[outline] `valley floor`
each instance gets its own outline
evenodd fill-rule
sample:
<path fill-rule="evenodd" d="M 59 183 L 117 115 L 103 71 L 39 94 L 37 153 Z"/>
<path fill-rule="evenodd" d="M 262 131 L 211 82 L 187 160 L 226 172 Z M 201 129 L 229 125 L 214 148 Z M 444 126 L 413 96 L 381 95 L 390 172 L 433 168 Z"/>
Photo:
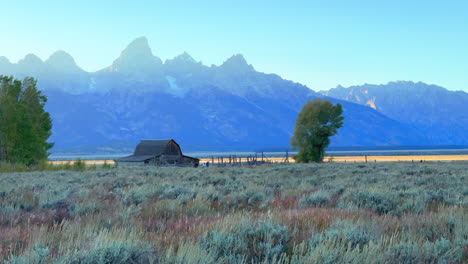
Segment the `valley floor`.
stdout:
<path fill-rule="evenodd" d="M 0 263 L 235 263 L 468 263 L 468 161 L 411 163 L 407 162 L 365 163 L 282 164 L 253 167 L 165 168 L 150 167 L 101 169 L 82 172 L 65 171 L 0 174 Z"/>

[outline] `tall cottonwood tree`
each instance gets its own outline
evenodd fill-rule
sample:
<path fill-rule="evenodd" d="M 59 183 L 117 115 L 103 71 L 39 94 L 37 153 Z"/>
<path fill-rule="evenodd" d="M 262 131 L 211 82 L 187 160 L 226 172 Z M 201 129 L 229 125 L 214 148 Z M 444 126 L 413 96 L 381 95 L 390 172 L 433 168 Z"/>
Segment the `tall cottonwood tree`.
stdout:
<path fill-rule="evenodd" d="M 298 154 L 295 157 L 296 161 L 301 162 L 322 162 L 325 154 L 325 149 L 330 145 L 330 137 L 335 135 L 338 133 L 338 129 L 342 127 L 344 118 L 342 115 L 343 112 L 341 104 L 333 105 L 331 101 L 317 98 L 305 104 L 299 115 L 299 116 L 296 122 L 296 126 L 293 138 L 291 140 L 292 145 L 299 150 Z"/>
<path fill-rule="evenodd" d="M 37 82 L 32 78 L 26 78 L 22 81 L 17 80 L 12 77 L 0 76 L 0 161 L 5 161 L 30 165 L 34 164 L 46 159 L 49 155 L 48 151 L 54 144 L 46 142 L 51 135 L 52 123 L 49 113 L 44 110 L 47 99 L 37 88 Z"/>

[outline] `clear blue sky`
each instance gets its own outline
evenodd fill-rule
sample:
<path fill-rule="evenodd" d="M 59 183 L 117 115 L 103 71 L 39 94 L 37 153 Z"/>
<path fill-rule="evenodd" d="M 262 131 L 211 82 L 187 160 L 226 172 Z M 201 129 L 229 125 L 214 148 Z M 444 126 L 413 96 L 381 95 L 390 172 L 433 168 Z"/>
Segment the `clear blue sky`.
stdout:
<path fill-rule="evenodd" d="M 45 1 L 1 1 L 0 24 L 1 31 L 0 54 L 15 62 L 28 53 L 33 53 L 44 59 L 57 50 L 65 50 L 73 56 L 81 68 L 92 72 L 110 65 L 130 41 L 139 36 L 147 36 L 154 54 L 165 60 L 186 51 L 196 59 L 208 65 L 221 63 L 233 54 L 240 53 L 259 71 L 278 74 L 287 79 L 302 83 L 315 90 L 329 89 L 340 84 L 344 86 L 367 83 L 385 83 L 396 80 L 421 81 L 440 85 L 452 90 L 468 90 L 468 1 L 365 0 L 357 1 L 201 1 Z"/>

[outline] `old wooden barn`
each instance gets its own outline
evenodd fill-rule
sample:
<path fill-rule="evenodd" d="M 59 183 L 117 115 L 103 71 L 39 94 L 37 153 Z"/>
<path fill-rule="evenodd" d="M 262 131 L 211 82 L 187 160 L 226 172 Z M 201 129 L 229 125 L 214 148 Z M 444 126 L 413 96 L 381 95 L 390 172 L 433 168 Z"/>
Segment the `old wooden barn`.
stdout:
<path fill-rule="evenodd" d="M 122 165 L 165 165 L 188 166 L 192 166 L 197 167 L 199 164 L 199 159 L 183 155 L 182 151 L 179 145 L 172 139 L 167 140 L 141 140 L 139 144 L 137 145 L 133 154 L 129 156 L 114 160 Z"/>

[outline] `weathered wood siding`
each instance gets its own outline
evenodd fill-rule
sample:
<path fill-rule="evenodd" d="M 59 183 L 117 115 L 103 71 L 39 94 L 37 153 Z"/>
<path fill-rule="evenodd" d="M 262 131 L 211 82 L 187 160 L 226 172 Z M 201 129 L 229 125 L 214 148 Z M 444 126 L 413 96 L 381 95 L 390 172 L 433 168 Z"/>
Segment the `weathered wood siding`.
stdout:
<path fill-rule="evenodd" d="M 182 152 L 179 145 L 173 141 L 170 141 L 167 145 L 165 149 L 163 154 L 166 155 L 176 155 L 181 156 L 182 154 Z"/>

